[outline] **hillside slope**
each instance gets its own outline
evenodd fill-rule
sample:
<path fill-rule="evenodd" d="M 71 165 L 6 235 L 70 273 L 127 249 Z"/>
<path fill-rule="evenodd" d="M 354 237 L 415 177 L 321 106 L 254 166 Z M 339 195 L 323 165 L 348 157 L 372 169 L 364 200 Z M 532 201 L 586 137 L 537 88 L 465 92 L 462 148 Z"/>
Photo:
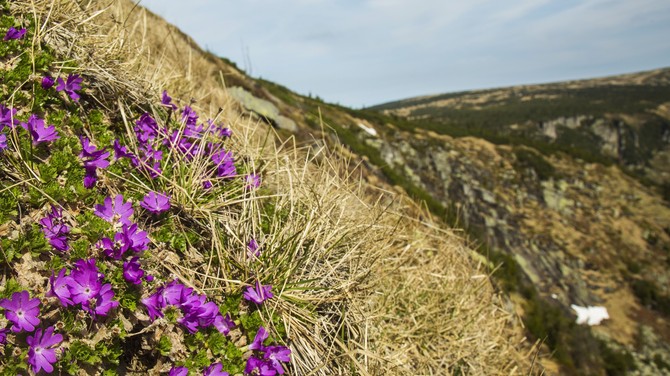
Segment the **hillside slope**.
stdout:
<path fill-rule="evenodd" d="M 1 134 L 9 141 L 0 155 L 0 231 L 3 257 L 0 294 L 3 313 L 0 363 L 4 372 L 23 373 L 26 368 L 72 374 L 159 374 L 222 369 L 232 374 L 253 373 L 269 367 L 296 375 L 367 374 L 526 374 L 533 371 L 519 324 L 489 280 L 486 269 L 457 233 L 432 220 L 430 214 L 378 179 L 326 136 L 309 139 L 316 147 L 296 147 L 287 130 L 273 131 L 267 115 L 253 115 L 228 94 L 233 83 L 263 91 L 261 86 L 221 60 L 200 50 L 190 39 L 154 15 L 128 1 L 37 1 L 0 2 L 3 27 L 26 27 L 26 34 L 2 45 L 2 100 L 5 117 Z M 38 305 L 39 323 L 18 327 L 10 311 L 29 298 L 30 312 Z M 46 76 L 68 81 L 51 87 L 41 79 Z M 12 118 L 35 125 L 15 126 Z M 37 346 L 46 358 L 34 358 Z M 295 129 L 306 140 L 311 132 Z"/>
<path fill-rule="evenodd" d="M 260 118 L 277 127 L 281 135 L 317 142 L 337 136 L 355 155 L 362 156 L 371 173 L 367 180 L 389 183 L 420 201 L 445 221 L 465 229 L 469 237 L 479 242 L 481 253 L 489 257 L 499 287 L 511 295 L 528 329 L 535 338 L 544 339 L 565 374 L 615 374 L 638 369 L 642 374 L 663 372 L 669 364 L 667 291 L 670 212 L 657 185 L 647 183 L 654 175 L 641 176 L 640 172 L 654 169 L 619 162 L 604 152 L 607 139 L 601 142 L 562 143 L 560 135 L 574 130 L 573 139 L 598 140 L 597 133 L 622 119 L 633 119 L 644 126 L 633 129 L 642 135 L 646 125 L 659 132 L 660 150 L 654 144 L 632 143 L 637 153 L 658 157 L 665 152 L 665 115 L 653 112 L 664 104 L 667 70 L 577 83 L 550 85 L 553 92 L 569 93 L 573 87 L 578 91 L 594 86 L 589 101 L 571 109 L 570 114 L 579 109 L 590 116 L 589 124 L 572 121 L 551 101 L 542 98 L 543 106 L 552 108 L 557 139 L 553 141 L 543 134 L 532 116 L 523 122 L 524 127 L 495 128 L 498 117 L 488 114 L 485 121 L 461 127 L 452 124 L 348 109 L 296 94 L 275 83 L 248 78 L 234 82 L 240 101 Z M 619 95 L 614 100 L 596 93 L 608 93 L 611 85 L 620 85 L 643 94 L 633 107 L 645 108 L 641 114 L 620 112 L 610 118 L 592 105 L 627 110 L 618 103 L 627 97 Z M 593 329 L 575 325 L 572 304 L 605 306 L 612 316 L 604 325 Z M 538 105 L 529 99 L 529 109 L 518 103 L 504 111 L 522 119 Z M 467 93 L 465 102 L 488 103 L 488 94 L 482 99 L 475 93 Z M 485 108 L 467 110 L 486 115 Z M 543 86 L 535 90 L 545 93 L 550 89 Z M 486 133 L 489 126 L 498 133 Z M 526 89 L 505 89 L 510 92 Z"/>

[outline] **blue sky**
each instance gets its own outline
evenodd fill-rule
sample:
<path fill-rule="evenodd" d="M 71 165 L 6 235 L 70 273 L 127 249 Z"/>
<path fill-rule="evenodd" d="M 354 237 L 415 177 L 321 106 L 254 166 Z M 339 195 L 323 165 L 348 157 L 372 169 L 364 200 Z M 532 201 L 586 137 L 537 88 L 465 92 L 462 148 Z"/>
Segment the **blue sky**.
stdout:
<path fill-rule="evenodd" d="M 254 76 L 274 81 L 302 94 L 312 93 L 328 101 L 355 107 L 367 106 L 414 96 L 456 91 L 604 76 L 670 66 L 670 1 L 666 0 L 403 0 L 189 0 L 142 0 L 141 4 L 177 26 L 211 52 L 230 59 Z"/>

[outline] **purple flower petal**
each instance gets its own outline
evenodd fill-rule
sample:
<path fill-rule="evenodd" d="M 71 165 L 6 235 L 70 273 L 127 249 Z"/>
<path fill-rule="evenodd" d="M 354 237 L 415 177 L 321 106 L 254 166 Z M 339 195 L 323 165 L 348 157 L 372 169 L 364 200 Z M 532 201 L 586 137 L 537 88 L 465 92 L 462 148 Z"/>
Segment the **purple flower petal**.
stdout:
<path fill-rule="evenodd" d="M 162 193 L 158 193 L 151 190 L 144 198 L 140 203 L 140 206 L 155 214 L 161 213 L 170 209 L 170 197 Z"/>
<path fill-rule="evenodd" d="M 6 33 L 3 39 L 4 41 L 22 39 L 25 35 L 27 31 L 25 28 L 19 29 L 18 31 L 15 27 L 10 27 Z"/>
<path fill-rule="evenodd" d="M 213 324 L 217 330 L 221 333 L 225 335 L 228 335 L 231 329 L 232 329 L 236 326 L 231 318 L 229 313 L 225 315 L 227 316 L 217 315 L 216 317 Z"/>
<path fill-rule="evenodd" d="M 226 372 L 222 370 L 223 365 L 219 362 L 212 364 L 203 370 L 203 376 L 229 376 L 229 373 Z"/>
<path fill-rule="evenodd" d="M 41 81 L 41 84 L 42 88 L 46 90 L 49 89 L 54 86 L 55 81 L 53 77 L 49 76 L 44 76 Z"/>
<path fill-rule="evenodd" d="M 124 262 L 123 267 L 123 273 L 124 279 L 130 283 L 135 284 L 141 284 L 142 278 L 145 274 L 144 269 L 143 271 L 139 262 L 139 257 L 135 256 L 129 261 Z"/>
<path fill-rule="evenodd" d="M 257 304 L 262 304 L 266 300 L 274 297 L 271 291 L 272 285 L 261 285 L 257 281 L 254 288 L 249 286 L 243 294 L 244 299 L 253 302 Z"/>
<path fill-rule="evenodd" d="M 13 108 L 8 108 L 0 104 L 0 131 L 6 127 L 13 128 L 20 123 L 16 117 L 17 109 Z"/>
<path fill-rule="evenodd" d="M 252 173 L 245 176 L 244 179 L 246 188 L 250 189 L 254 189 L 259 187 L 261 183 L 261 179 L 259 175 L 255 174 Z"/>
<path fill-rule="evenodd" d="M 77 101 L 79 100 L 80 96 L 76 91 L 81 89 L 81 84 L 83 80 L 79 75 L 75 74 L 69 74 L 66 81 L 65 81 L 60 77 L 57 79 L 58 85 L 56 89 L 58 91 L 65 91 L 72 100 Z"/>
<path fill-rule="evenodd" d="M 53 297 L 57 297 L 63 306 L 67 307 L 75 304 L 73 302 L 71 299 L 71 294 L 68 285 L 68 281 L 70 281 L 70 277 L 65 275 L 66 273 L 66 268 L 62 268 L 59 272 L 57 278 L 53 272 L 50 278 L 50 283 L 51 287 L 45 296 Z"/>
<path fill-rule="evenodd" d="M 49 326 L 43 333 L 41 328 L 36 331 L 34 336 L 28 336 L 26 341 L 30 347 L 28 354 L 28 362 L 32 367 L 33 372 L 37 373 L 42 369 L 48 373 L 51 373 L 54 369 L 52 364 L 57 362 L 57 358 L 55 352 L 54 346 L 63 341 L 63 336 L 60 334 L 53 334 L 54 330 L 54 326 Z"/>
<path fill-rule="evenodd" d="M 265 347 L 264 347 L 263 343 L 269 336 L 269 334 L 266 329 L 262 326 L 260 326 L 258 331 L 252 343 L 248 348 L 251 350 L 264 351 Z"/>
<path fill-rule="evenodd" d="M 259 257 L 261 252 L 260 252 L 258 243 L 257 243 L 255 239 L 252 238 L 249 242 L 247 246 L 248 252 L 248 257 L 250 258 Z"/>
<path fill-rule="evenodd" d="M 178 108 L 177 107 L 176 105 L 172 103 L 172 99 L 168 94 L 166 90 L 165 89 L 162 93 L 161 104 L 166 107 L 169 108 L 174 111 Z"/>
<path fill-rule="evenodd" d="M 104 204 L 97 204 L 95 207 L 94 214 L 111 223 L 119 222 L 126 225 L 131 225 L 130 217 L 133 213 L 132 205 L 130 201 L 124 203 L 123 200 L 124 200 L 123 196 L 119 194 L 114 199 L 112 204 L 112 198 L 109 196 L 104 199 Z"/>
<path fill-rule="evenodd" d="M 11 329 L 15 332 L 19 332 L 24 330 L 30 332 L 34 331 L 36 326 L 40 324 L 39 315 L 39 309 L 40 299 L 36 298 L 30 299 L 28 291 L 16 292 L 12 294 L 11 299 L 4 299 L 0 300 L 0 307 L 5 308 L 5 316 L 13 325 Z"/>
<path fill-rule="evenodd" d="M 273 376 L 277 373 L 271 366 L 270 362 L 260 359 L 256 358 L 255 356 L 251 356 L 247 361 L 245 369 L 245 373 L 251 375 L 269 376 Z"/>
<path fill-rule="evenodd" d="M 265 348 L 264 359 L 270 362 L 271 366 L 280 374 L 284 374 L 285 372 L 282 366 L 281 362 L 289 362 L 290 358 L 291 350 L 284 346 L 269 346 Z"/>
<path fill-rule="evenodd" d="M 42 142 L 52 141 L 60 138 L 56 130 L 55 131 L 55 126 L 51 125 L 47 127 L 45 126 L 45 122 L 36 115 L 32 114 L 29 119 L 27 123 L 21 123 L 20 125 L 29 132 L 33 139 L 33 145 L 36 145 Z"/>
<path fill-rule="evenodd" d="M 183 367 L 172 367 L 169 372 L 168 376 L 187 376 L 188 374 L 188 368 L 181 366 Z"/>
<path fill-rule="evenodd" d="M 62 223 L 62 210 L 56 208 L 52 206 L 52 211 L 44 218 L 40 219 L 40 224 L 45 237 L 53 248 L 61 252 L 69 250 L 69 246 L 67 236 L 69 232 L 69 227 Z"/>

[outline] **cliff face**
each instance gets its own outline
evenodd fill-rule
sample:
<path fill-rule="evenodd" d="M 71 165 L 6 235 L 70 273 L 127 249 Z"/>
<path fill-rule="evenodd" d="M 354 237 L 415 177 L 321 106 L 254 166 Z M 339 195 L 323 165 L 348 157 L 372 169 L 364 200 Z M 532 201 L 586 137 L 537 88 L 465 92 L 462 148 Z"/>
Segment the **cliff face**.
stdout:
<path fill-rule="evenodd" d="M 544 296 L 551 297 L 567 308 L 571 304 L 616 306 L 621 312 L 613 312 L 611 323 L 613 337 L 632 344 L 636 332 L 627 331 L 637 325 L 629 315 L 644 308 L 637 303 L 630 284 L 637 279 L 650 280 L 662 288 L 668 285 L 670 210 L 658 195 L 615 167 L 606 167 L 566 157 L 544 157 L 531 149 L 521 146 L 496 146 L 480 139 L 468 138 L 456 139 L 426 132 L 414 136 L 398 131 L 393 137 L 381 145 L 380 150 L 385 161 L 400 171 L 405 170 L 419 186 L 441 201 L 445 206 L 452 205 L 469 228 L 481 234 L 489 247 L 512 254 L 528 277 Z"/>

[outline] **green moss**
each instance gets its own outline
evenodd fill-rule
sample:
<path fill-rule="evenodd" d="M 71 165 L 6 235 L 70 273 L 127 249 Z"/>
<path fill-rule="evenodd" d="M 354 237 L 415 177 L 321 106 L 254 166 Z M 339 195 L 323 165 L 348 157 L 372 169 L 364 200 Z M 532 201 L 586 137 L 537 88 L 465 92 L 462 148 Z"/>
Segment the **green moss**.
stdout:
<path fill-rule="evenodd" d="M 161 354 L 161 355 L 166 356 L 168 356 L 172 348 L 172 344 L 170 340 L 167 336 L 164 335 L 160 337 L 157 348 Z"/>
<path fill-rule="evenodd" d="M 636 370 L 635 362 L 633 356 L 626 351 L 619 351 L 609 347 L 606 343 L 601 341 L 600 344 L 600 351 L 603 361 L 604 368 L 608 376 L 623 376 L 627 375 L 632 371 Z"/>
<path fill-rule="evenodd" d="M 24 290 L 14 278 L 11 278 L 6 281 L 4 288 L 0 291 L 0 298 L 5 299 L 6 299 L 10 298 L 13 293 L 18 292 Z"/>
<path fill-rule="evenodd" d="M 655 283 L 644 279 L 633 279 L 631 282 L 631 286 L 636 297 L 637 297 L 641 304 L 655 310 L 663 315 L 670 316 L 670 297 L 667 295 L 662 293 Z"/>
<path fill-rule="evenodd" d="M 553 178 L 554 179 L 559 178 L 554 167 L 551 163 L 547 162 L 545 158 L 540 154 L 531 149 L 523 148 L 514 148 L 514 154 L 516 158 L 515 165 L 522 171 L 526 169 L 532 169 L 540 180 L 545 181 Z"/>

